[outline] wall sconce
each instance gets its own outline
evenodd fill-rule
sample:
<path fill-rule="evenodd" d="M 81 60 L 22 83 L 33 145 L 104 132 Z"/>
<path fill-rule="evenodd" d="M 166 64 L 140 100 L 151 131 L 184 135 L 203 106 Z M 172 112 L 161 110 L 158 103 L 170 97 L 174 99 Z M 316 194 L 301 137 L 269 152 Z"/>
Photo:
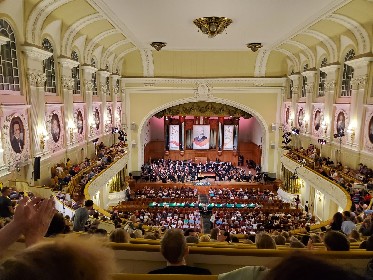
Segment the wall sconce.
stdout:
<path fill-rule="evenodd" d="M 350 136 L 351 143 L 355 142 L 354 141 L 355 135 L 355 128 L 353 126 L 349 126 L 346 131 Z"/>
<path fill-rule="evenodd" d="M 70 143 L 72 143 L 74 138 L 74 134 L 77 130 L 77 129 L 74 122 L 71 119 L 68 123 L 68 126 L 67 126 L 69 134 L 70 139 Z"/>
<path fill-rule="evenodd" d="M 89 127 L 89 135 L 92 136 L 94 135 L 94 131 L 95 123 L 93 119 L 91 117 L 88 121 Z"/>
<path fill-rule="evenodd" d="M 49 136 L 45 128 L 42 128 L 40 132 L 40 149 L 43 151 L 45 149 L 45 145 L 48 140 L 49 140 Z"/>
<path fill-rule="evenodd" d="M 328 127 L 326 121 L 322 121 L 321 126 L 322 129 L 325 135 L 327 133 L 327 129 Z"/>

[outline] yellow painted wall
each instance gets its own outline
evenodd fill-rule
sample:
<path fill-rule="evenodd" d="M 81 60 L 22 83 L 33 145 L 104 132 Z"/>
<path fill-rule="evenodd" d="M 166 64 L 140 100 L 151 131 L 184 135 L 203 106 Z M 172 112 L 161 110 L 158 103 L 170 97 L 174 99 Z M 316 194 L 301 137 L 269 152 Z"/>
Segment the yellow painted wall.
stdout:
<path fill-rule="evenodd" d="M 143 77 L 143 71 L 141 55 L 139 51 L 133 51 L 125 56 L 123 63 L 122 71 L 121 75 L 125 77 Z"/>

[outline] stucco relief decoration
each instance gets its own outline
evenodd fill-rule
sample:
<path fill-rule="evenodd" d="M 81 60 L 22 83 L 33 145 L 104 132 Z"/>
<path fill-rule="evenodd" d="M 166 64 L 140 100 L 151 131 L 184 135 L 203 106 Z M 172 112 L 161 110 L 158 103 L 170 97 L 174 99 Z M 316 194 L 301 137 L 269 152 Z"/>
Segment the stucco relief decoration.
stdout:
<path fill-rule="evenodd" d="M 364 150 L 373 153 L 373 106 L 369 106 L 366 111 L 365 123 L 364 128 Z"/>
<path fill-rule="evenodd" d="M 52 106 L 47 106 L 46 111 L 46 129 L 49 135 L 49 138 L 47 142 L 47 147 L 48 151 L 53 153 L 62 149 L 63 147 L 65 134 L 63 118 L 61 107 L 60 105 L 50 105 Z"/>
<path fill-rule="evenodd" d="M 299 128 L 301 132 L 305 133 L 306 132 L 306 128 L 305 111 L 304 104 L 298 104 L 297 111 L 296 122 L 295 122 L 297 127 Z"/>
<path fill-rule="evenodd" d="M 117 106 L 115 118 L 115 126 L 119 128 L 121 128 L 122 122 L 122 105 L 121 103 L 117 103 Z"/>
<path fill-rule="evenodd" d="M 21 108 L 7 109 L 3 108 L 2 127 L 2 134 L 4 154 L 5 165 L 7 165 L 10 170 L 14 170 L 16 166 L 28 162 L 30 155 L 29 131 L 27 115 L 27 108 L 23 107 L 19 107 Z"/>
<path fill-rule="evenodd" d="M 84 104 L 74 104 L 74 123 L 76 130 L 74 134 L 74 138 L 75 142 L 79 143 L 84 141 L 86 132 L 86 126 L 85 109 Z"/>
<path fill-rule="evenodd" d="M 335 105 L 335 110 L 333 122 L 333 128 L 334 134 L 340 134 L 343 132 L 345 136 L 341 138 L 342 140 L 342 144 L 346 144 L 348 136 L 347 129 L 348 131 L 349 121 L 349 109 L 350 105 L 348 104 L 338 104 L 340 105 Z M 339 143 L 339 138 L 335 138 L 334 141 Z"/>
<path fill-rule="evenodd" d="M 313 108 L 312 121 L 311 119 L 312 125 L 312 132 L 313 136 L 320 138 L 324 136 L 326 127 L 325 125 L 324 118 L 324 105 L 322 104 L 314 104 Z"/>
<path fill-rule="evenodd" d="M 46 80 L 46 74 L 41 72 L 32 72 L 27 74 L 30 85 L 34 87 L 43 87 Z"/>
<path fill-rule="evenodd" d="M 101 104 L 97 103 L 95 104 L 93 104 L 93 109 L 92 107 L 93 115 L 93 122 L 91 125 L 91 129 L 92 131 L 91 136 L 99 136 L 101 133 L 102 126 L 101 121 Z"/>
<path fill-rule="evenodd" d="M 113 114 L 113 110 L 112 105 L 111 103 L 107 103 L 106 109 L 105 124 L 105 132 L 111 132 L 113 125 L 114 127 Z"/>
<path fill-rule="evenodd" d="M 197 88 L 195 92 L 195 98 L 198 100 L 207 100 L 213 97 L 211 92 L 212 88 L 211 85 L 210 85 L 206 83 L 198 83 L 197 86 Z"/>

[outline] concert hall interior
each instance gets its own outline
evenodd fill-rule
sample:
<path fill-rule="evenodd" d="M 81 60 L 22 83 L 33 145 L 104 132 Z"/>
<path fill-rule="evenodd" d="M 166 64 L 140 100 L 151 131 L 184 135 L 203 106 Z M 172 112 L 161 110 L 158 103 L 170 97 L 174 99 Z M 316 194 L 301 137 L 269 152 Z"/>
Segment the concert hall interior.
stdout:
<path fill-rule="evenodd" d="M 212 277 L 246 266 L 265 266 L 272 268 L 277 261 L 289 264 L 287 257 L 294 249 L 322 260 L 332 260 L 337 264 L 364 274 L 373 253 L 373 217 L 373 0 L 305 0 L 259 1 L 235 0 L 0 0 L 0 210 L 0 250 L 5 259 L 19 252 L 15 259 L 8 259 L 4 264 L 34 254 L 38 247 L 33 244 L 45 237 L 50 243 L 40 243 L 40 248 L 73 248 L 77 243 L 49 238 L 56 235 L 70 235 L 79 240 L 87 236 L 99 236 L 109 243 L 101 252 L 109 261 L 113 252 L 118 266 L 107 279 L 128 279 L 151 278 L 145 273 L 166 273 L 169 268 L 158 270 L 167 263 L 174 266 L 163 249 L 168 240 L 176 240 L 182 251 L 176 266 L 188 263 L 189 272 L 212 273 Z M 11 266 L 0 265 L 0 279 Z M 47 254 L 45 267 L 54 267 Z M 60 258 L 75 262 L 73 257 Z"/>

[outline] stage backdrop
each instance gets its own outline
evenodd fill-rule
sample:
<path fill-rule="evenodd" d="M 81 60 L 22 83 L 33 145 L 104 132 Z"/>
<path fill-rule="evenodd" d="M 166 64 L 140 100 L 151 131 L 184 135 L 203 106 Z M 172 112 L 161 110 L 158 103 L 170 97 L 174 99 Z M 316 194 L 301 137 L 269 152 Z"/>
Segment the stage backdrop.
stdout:
<path fill-rule="evenodd" d="M 193 128 L 193 149 L 205 149 L 205 150 L 209 149 L 209 143 L 210 129 L 210 125 L 194 125 Z"/>
<path fill-rule="evenodd" d="M 172 150 L 179 150 L 179 125 L 170 125 L 169 128 L 170 133 L 169 136 L 170 139 L 169 140 L 170 145 L 169 149 Z"/>
<path fill-rule="evenodd" d="M 223 150 L 233 150 L 233 137 L 234 125 L 224 125 L 224 141 Z"/>

